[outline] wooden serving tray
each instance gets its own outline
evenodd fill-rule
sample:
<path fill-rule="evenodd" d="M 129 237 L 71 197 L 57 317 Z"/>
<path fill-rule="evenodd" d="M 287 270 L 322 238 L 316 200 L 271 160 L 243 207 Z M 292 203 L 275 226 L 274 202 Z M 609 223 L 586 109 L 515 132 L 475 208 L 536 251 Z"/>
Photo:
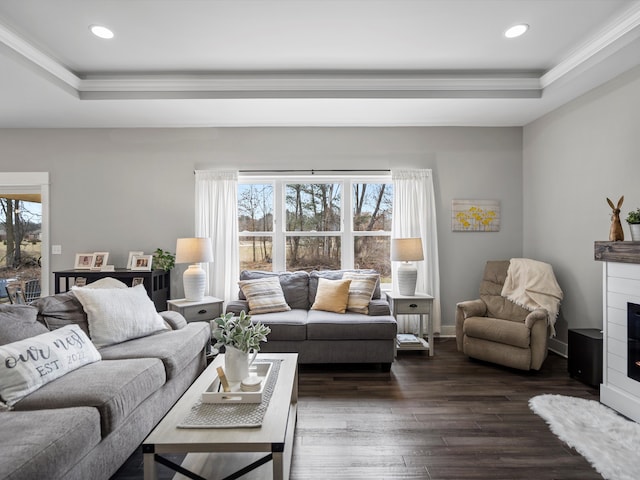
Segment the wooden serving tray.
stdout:
<path fill-rule="evenodd" d="M 224 392 L 220 380 L 219 376 L 216 376 L 212 384 L 202 394 L 202 403 L 232 404 L 235 403 L 261 403 L 264 391 L 267 381 L 272 369 L 272 362 L 265 362 L 263 363 L 256 363 L 251 366 L 249 372 L 250 376 L 262 377 L 262 381 L 260 390 L 255 392 L 246 392 L 241 390 L 240 386 L 240 382 L 229 383 L 230 392 Z"/>

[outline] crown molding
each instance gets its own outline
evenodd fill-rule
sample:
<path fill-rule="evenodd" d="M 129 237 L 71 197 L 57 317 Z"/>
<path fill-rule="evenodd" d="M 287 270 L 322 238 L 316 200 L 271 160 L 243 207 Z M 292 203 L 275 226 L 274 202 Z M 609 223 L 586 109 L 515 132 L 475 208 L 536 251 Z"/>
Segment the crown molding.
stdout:
<path fill-rule="evenodd" d="M 640 4 L 635 4 L 627 10 L 599 32 L 594 38 L 583 44 L 570 55 L 546 73 L 540 78 L 541 88 L 544 89 L 569 74 L 582 65 L 586 64 L 594 59 L 600 54 L 611 48 L 618 49 L 640 36 Z"/>
<path fill-rule="evenodd" d="M 36 48 L 8 28 L 4 25 L 0 24 L 0 43 L 2 43 L 17 53 L 25 59 L 52 75 L 78 92 L 80 86 L 80 78 L 73 73 L 54 59 Z"/>
<path fill-rule="evenodd" d="M 640 36 L 640 4 L 635 4 L 592 39 L 581 46 L 571 55 L 545 73 L 531 72 L 387 72 L 383 71 L 361 72 L 322 72 L 318 71 L 298 72 L 214 72 L 197 75 L 84 75 L 80 72 L 74 73 L 50 56 L 41 51 L 4 25 L 0 24 L 0 42 L 30 62 L 71 88 L 81 100 L 100 99 L 131 99 L 266 98 L 539 98 L 547 87 L 577 71 L 578 67 L 601 62 L 609 55 Z"/>
<path fill-rule="evenodd" d="M 177 77 L 163 76 L 114 77 L 92 77 L 81 80 L 80 93 L 82 99 L 129 98 L 151 98 L 156 95 L 166 98 L 293 98 L 297 97 L 314 98 L 336 97 L 341 98 L 446 98 L 522 98 L 539 97 L 541 92 L 538 74 L 491 74 L 481 75 L 469 73 L 459 74 L 436 74 L 420 72 L 245 72 L 241 73 L 219 73 Z"/>

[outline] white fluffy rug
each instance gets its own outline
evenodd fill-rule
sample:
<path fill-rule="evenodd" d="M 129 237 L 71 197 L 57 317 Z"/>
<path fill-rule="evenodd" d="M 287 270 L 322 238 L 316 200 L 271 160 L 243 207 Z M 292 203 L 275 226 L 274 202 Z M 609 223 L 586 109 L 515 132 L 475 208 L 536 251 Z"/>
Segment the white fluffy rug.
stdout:
<path fill-rule="evenodd" d="M 606 480 L 636 480 L 640 478 L 640 425 L 621 416 L 611 409 L 595 401 L 558 395 L 546 394 L 529 399 L 529 407 L 548 423 L 552 432 L 586 458 L 590 463 Z"/>

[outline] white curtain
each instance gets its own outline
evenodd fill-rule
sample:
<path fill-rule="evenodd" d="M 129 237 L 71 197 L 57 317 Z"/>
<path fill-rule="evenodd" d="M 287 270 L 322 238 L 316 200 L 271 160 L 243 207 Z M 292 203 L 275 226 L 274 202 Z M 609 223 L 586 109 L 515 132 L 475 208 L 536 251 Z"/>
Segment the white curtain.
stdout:
<path fill-rule="evenodd" d="M 195 233 L 197 237 L 210 237 L 212 242 L 214 261 L 207 265 L 209 286 L 209 294 L 228 302 L 233 299 L 237 298 L 237 283 L 239 276 L 239 259 L 237 209 L 238 171 L 196 171 L 196 193 L 195 197 L 196 225 Z"/>
<path fill-rule="evenodd" d="M 426 293 L 434 297 L 430 321 L 433 322 L 434 332 L 441 332 L 440 288 L 435 199 L 432 172 L 429 168 L 418 170 L 392 170 L 392 176 L 394 191 L 392 229 L 392 238 L 420 237 L 423 243 L 424 261 L 416 262 L 418 273 L 416 292 Z M 403 315 L 398 318 L 398 327 L 399 333 L 412 333 L 417 334 L 419 330 L 419 315 Z M 396 276 L 397 262 L 393 262 L 393 275 Z"/>

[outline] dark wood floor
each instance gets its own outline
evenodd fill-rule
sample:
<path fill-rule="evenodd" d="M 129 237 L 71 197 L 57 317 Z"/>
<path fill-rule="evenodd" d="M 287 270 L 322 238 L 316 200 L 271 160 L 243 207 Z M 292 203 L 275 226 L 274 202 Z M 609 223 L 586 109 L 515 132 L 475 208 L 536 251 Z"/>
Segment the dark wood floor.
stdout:
<path fill-rule="evenodd" d="M 291 476 L 292 480 L 347 479 L 583 479 L 602 479 L 582 457 L 552 434 L 545 422 L 528 408 L 528 400 L 537 394 L 554 393 L 598 400 L 599 391 L 570 378 L 567 373 L 566 359 L 551 353 L 540 372 L 523 372 L 469 359 L 456 351 L 454 338 L 436 341 L 436 354 L 433 358 L 419 352 L 401 352 L 388 374 L 368 367 L 301 366 L 299 378 L 299 407 Z M 142 479 L 142 457 L 138 450 L 112 480 Z M 171 478 L 171 473 L 163 471 L 160 478 Z"/>

